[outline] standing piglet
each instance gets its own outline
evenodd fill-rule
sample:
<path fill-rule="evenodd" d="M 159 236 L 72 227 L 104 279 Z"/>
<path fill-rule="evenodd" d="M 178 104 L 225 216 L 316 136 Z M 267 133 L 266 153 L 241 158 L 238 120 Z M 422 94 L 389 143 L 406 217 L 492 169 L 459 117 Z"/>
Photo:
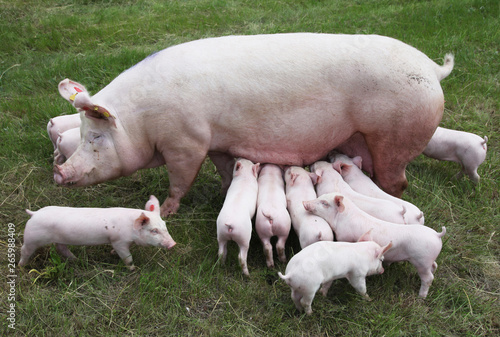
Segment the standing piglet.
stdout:
<path fill-rule="evenodd" d="M 291 219 L 292 225 L 299 239 L 301 249 L 317 241 L 333 241 L 333 234 L 327 222 L 321 218 L 307 212 L 303 205 L 303 201 L 312 199 L 316 197 L 316 193 L 314 189 L 314 184 L 317 180 L 317 176 L 313 173 L 308 172 L 302 168 L 297 166 L 293 166 L 286 169 L 285 174 L 286 190 L 287 206 Z"/>
<path fill-rule="evenodd" d="M 63 164 L 76 150 L 80 142 L 80 128 L 79 127 L 67 130 L 60 134 L 57 140 L 56 144 L 56 148 L 54 152 L 54 164 Z"/>
<path fill-rule="evenodd" d="M 425 298 L 434 278 L 433 274 L 437 267 L 436 259 L 440 252 L 442 247 L 441 237 L 445 235 L 446 229 L 442 226 L 442 232 L 438 233 L 429 227 L 418 225 L 403 225 L 391 223 L 377 219 L 360 210 L 352 201 L 340 194 L 330 193 L 313 200 L 304 202 L 304 206 L 308 211 L 325 219 L 330 225 L 335 233 L 337 240 L 341 241 L 354 242 L 361 236 L 371 230 L 371 239 L 381 245 L 385 245 L 392 241 L 393 247 L 385 256 L 386 262 L 408 261 L 415 266 L 421 279 L 421 285 L 419 296 Z"/>
<path fill-rule="evenodd" d="M 314 172 L 318 177 L 316 186 L 317 196 L 334 192 L 337 192 L 349 197 L 360 209 L 375 217 L 386 221 L 403 224 L 407 224 L 404 215 L 406 211 L 404 207 L 391 201 L 383 199 L 370 197 L 355 191 L 345 182 L 339 172 L 338 172 L 333 168 L 333 164 L 325 161 L 319 161 L 311 166 L 311 172 Z"/>
<path fill-rule="evenodd" d="M 334 279 L 347 278 L 350 284 L 362 295 L 369 300 L 366 289 L 366 277 L 375 274 L 382 274 L 384 270 L 382 264 L 383 256 L 392 244 L 390 243 L 383 247 L 372 241 L 352 243 L 344 242 L 330 242 L 324 241 L 311 244 L 292 257 L 286 268 L 285 275 L 278 274 L 291 288 L 291 296 L 297 309 L 301 312 L 304 307 L 307 314 L 312 314 L 311 305 L 315 295 L 319 288 L 325 297 Z"/>
<path fill-rule="evenodd" d="M 462 169 L 458 176 L 460 176 L 465 172 L 474 183 L 478 183 L 480 178 L 477 172 L 478 167 L 485 160 L 487 149 L 487 137 L 482 138 L 472 133 L 447 129 L 446 128 L 438 127 L 435 132 L 424 151 L 423 154 L 429 157 L 440 160 L 457 162 L 461 165 Z"/>
<path fill-rule="evenodd" d="M 151 196 L 146 206 L 146 212 L 138 209 L 120 208 L 79 208 L 48 206 L 34 212 L 26 210 L 31 216 L 26 225 L 24 233 L 24 243 L 21 249 L 21 257 L 19 265 L 24 266 L 37 248 L 55 242 L 57 251 L 66 258 L 76 259 L 65 245 L 90 245 L 111 244 L 114 250 L 131 270 L 135 270 L 129 248 L 132 243 L 145 246 L 147 245 L 158 246 L 170 249 L 176 244 L 168 232 L 165 222 L 161 219 L 159 203 L 155 196 Z"/>
<path fill-rule="evenodd" d="M 260 163 L 254 164 L 248 160 L 240 158 L 236 161 L 233 171 L 233 178 L 228 190 L 223 206 L 217 218 L 217 236 L 219 247 L 218 254 L 224 264 L 227 253 L 227 242 L 231 240 L 238 244 L 240 250 L 238 258 L 244 275 L 249 276 L 247 264 L 247 256 L 250 243 L 252 228 L 252 219 L 256 211 L 258 188 L 257 176 Z"/>
<path fill-rule="evenodd" d="M 270 237 L 277 236 L 276 248 L 279 260 L 286 263 L 285 248 L 285 243 L 288 237 L 291 226 L 291 221 L 290 216 L 287 210 L 287 203 L 284 186 L 283 171 L 279 166 L 271 164 L 266 164 L 261 167 L 258 179 L 258 188 L 257 211 L 255 223 L 255 227 L 258 235 L 262 242 L 267 265 L 270 268 L 274 267 L 272 247 Z"/>
<path fill-rule="evenodd" d="M 365 175 L 361 169 L 362 165 L 362 161 L 361 157 L 350 158 L 342 154 L 336 154 L 330 157 L 330 159 L 333 163 L 333 167 L 341 174 L 344 180 L 353 190 L 371 197 L 388 200 L 400 205 L 406 209 L 405 218 L 408 224 L 424 224 L 424 216 L 422 211 L 417 207 L 411 203 L 399 198 L 393 196 L 385 192 L 376 185 L 369 177 Z"/>

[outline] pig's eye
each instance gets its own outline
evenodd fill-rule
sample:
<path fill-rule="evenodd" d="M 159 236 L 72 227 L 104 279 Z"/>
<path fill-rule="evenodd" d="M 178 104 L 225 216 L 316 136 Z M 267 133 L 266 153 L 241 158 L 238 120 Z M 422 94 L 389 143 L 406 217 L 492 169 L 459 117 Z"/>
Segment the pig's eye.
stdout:
<path fill-rule="evenodd" d="M 159 234 L 159 230 L 158 229 L 154 229 L 150 231 L 151 233 L 155 235 Z"/>
<path fill-rule="evenodd" d="M 322 202 L 321 200 L 321 205 L 324 207 L 329 207 L 329 206 L 328 202 L 323 200 Z"/>

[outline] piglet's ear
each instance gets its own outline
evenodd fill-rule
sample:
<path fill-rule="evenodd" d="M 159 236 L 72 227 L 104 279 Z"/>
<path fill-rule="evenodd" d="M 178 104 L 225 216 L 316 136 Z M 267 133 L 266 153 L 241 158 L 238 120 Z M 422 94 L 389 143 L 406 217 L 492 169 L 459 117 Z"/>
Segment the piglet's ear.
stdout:
<path fill-rule="evenodd" d="M 345 207 L 343 201 L 344 197 L 340 195 L 336 195 L 334 198 L 334 204 L 335 204 L 337 208 L 339 213 L 342 213 L 345 209 Z"/>
<path fill-rule="evenodd" d="M 381 251 L 378 256 L 378 258 L 381 258 L 393 245 L 391 240 L 386 246 L 382 247 Z"/>
<path fill-rule="evenodd" d="M 133 228 L 136 230 L 139 230 L 144 226 L 148 225 L 150 222 L 150 218 L 146 216 L 144 212 L 142 212 L 140 216 L 135 220 Z"/>
<path fill-rule="evenodd" d="M 358 242 L 369 241 L 373 241 L 372 238 L 371 233 L 373 229 L 374 228 L 370 228 L 367 232 L 362 235 L 357 241 Z"/>
<path fill-rule="evenodd" d="M 145 206 L 145 210 L 148 211 L 160 214 L 160 208 L 158 199 L 155 196 L 151 195 L 149 200 L 148 201 Z"/>
<path fill-rule="evenodd" d="M 67 79 L 65 79 L 59 83 L 58 88 L 60 95 L 65 99 L 71 103 L 73 103 L 74 99 L 76 95 L 83 92 L 87 92 L 87 90 L 84 86 L 77 82 Z"/>
<path fill-rule="evenodd" d="M 335 169 L 337 172 L 342 173 L 342 162 L 338 161 L 337 161 L 332 164 L 334 169 Z"/>
<path fill-rule="evenodd" d="M 252 166 L 252 171 L 253 175 L 257 178 L 260 171 L 260 163 L 257 163 Z"/>
<path fill-rule="evenodd" d="M 308 174 L 310 178 L 313 183 L 313 185 L 316 185 L 318 182 L 318 175 L 315 173 L 311 173 L 312 172 L 308 173 Z"/>
<path fill-rule="evenodd" d="M 352 159 L 354 164 L 360 169 L 362 169 L 362 158 L 363 157 L 357 156 Z"/>

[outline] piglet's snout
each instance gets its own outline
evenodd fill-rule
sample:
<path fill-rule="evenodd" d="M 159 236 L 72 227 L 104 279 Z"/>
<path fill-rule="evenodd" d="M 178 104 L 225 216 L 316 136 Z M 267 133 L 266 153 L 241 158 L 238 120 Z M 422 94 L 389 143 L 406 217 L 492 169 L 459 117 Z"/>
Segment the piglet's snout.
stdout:
<path fill-rule="evenodd" d="M 162 241 L 161 246 L 165 248 L 169 249 L 173 248 L 176 244 L 176 242 L 172 239 L 166 239 Z"/>

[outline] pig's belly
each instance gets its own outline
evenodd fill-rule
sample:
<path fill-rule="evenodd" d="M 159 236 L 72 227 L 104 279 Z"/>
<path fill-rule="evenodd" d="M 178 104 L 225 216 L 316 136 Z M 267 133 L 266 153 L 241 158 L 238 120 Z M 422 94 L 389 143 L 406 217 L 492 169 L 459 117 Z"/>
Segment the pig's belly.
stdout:
<path fill-rule="evenodd" d="M 234 157 L 242 157 L 250 160 L 254 162 L 265 163 L 271 163 L 281 165 L 292 165 L 303 166 L 311 164 L 320 159 L 326 157 L 329 152 L 350 136 L 348 135 L 341 135 L 338 137 L 317 136 L 311 135 L 312 136 L 302 138 L 298 137 L 285 138 L 281 137 L 277 139 L 271 136 L 268 137 L 266 143 L 266 137 L 260 137 L 258 141 L 246 140 L 242 140 L 234 143 L 225 150 L 221 151 L 228 153 Z"/>

